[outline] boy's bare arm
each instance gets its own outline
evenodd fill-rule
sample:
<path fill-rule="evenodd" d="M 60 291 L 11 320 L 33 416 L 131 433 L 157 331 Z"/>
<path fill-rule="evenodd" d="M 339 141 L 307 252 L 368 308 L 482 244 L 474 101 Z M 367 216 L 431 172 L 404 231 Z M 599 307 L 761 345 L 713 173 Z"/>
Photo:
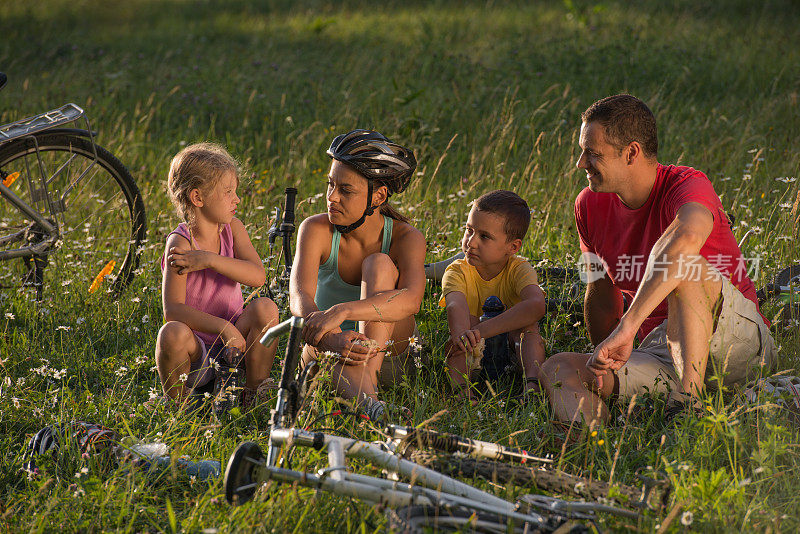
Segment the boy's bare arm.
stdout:
<path fill-rule="evenodd" d="M 445 295 L 447 317 L 451 343 L 460 350 L 465 350 L 464 342 L 459 338 L 471 329 L 470 315 L 466 298 L 463 292 L 453 291 Z"/>
<path fill-rule="evenodd" d="M 482 338 L 486 338 L 520 329 L 535 323 L 544 316 L 546 309 L 544 293 L 538 285 L 530 284 L 522 289 L 520 293 L 521 301 L 497 316 L 479 323 L 477 327 Z"/>

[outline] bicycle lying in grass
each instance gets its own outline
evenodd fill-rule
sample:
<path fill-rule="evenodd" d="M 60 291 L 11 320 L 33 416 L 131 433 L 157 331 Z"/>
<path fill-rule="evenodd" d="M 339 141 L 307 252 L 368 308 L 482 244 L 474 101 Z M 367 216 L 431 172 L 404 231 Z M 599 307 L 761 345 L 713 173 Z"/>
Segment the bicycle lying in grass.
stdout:
<path fill-rule="evenodd" d="M 633 496 L 629 504 L 635 509 L 625 509 L 595 502 L 572 502 L 542 495 L 527 495 L 511 502 L 406 459 L 401 454 L 410 447 L 435 448 L 448 453 L 458 452 L 472 456 L 522 460 L 540 470 L 547 470 L 551 460 L 533 456 L 519 449 L 430 431 L 392 425 L 386 428 L 388 439 L 383 442 L 369 442 L 296 427 L 295 422 L 303 402 L 309 374 L 306 368 L 295 377 L 299 361 L 303 318 L 293 317 L 267 331 L 261 340 L 264 345 L 288 332 L 289 337 L 282 369 L 276 405 L 272 413 L 270 436 L 266 457 L 259 445 L 250 441 L 240 444 L 229 459 L 224 478 L 226 499 L 232 504 L 242 504 L 254 498 L 262 485 L 271 480 L 315 488 L 385 506 L 390 529 L 416 532 L 426 528 L 445 530 L 467 529 L 482 532 L 576 532 L 589 531 L 583 523 L 595 523 L 598 513 L 609 513 L 631 519 L 639 518 L 639 510 L 650 507 L 652 485 L 646 485 L 642 492 L 624 486 L 617 494 Z M 328 466 L 315 473 L 290 469 L 287 458 L 290 447 L 309 447 L 327 453 Z M 536 483 L 543 489 L 561 489 L 565 486 L 583 484 L 595 495 L 615 496 L 614 489 L 576 476 L 562 480 L 560 473 L 550 469 L 551 478 L 540 476 Z M 346 458 L 360 458 L 390 473 L 389 478 L 381 478 L 355 473 L 348 468 Z"/>
<path fill-rule="evenodd" d="M 111 279 L 110 290 L 117 294 L 130 282 L 138 265 L 141 247 L 146 235 L 146 217 L 142 196 L 129 172 L 117 158 L 95 143 L 95 135 L 83 110 L 75 104 L 66 104 L 60 108 L 0 126 L 0 229 L 0 261 L 5 261 L 0 270 L 0 281 L 11 279 L 17 285 L 33 287 L 40 301 L 45 287 L 71 286 L 95 292 L 107 276 Z M 7 77 L 0 72 L 0 89 L 5 84 Z M 84 128 L 76 127 L 83 122 Z"/>

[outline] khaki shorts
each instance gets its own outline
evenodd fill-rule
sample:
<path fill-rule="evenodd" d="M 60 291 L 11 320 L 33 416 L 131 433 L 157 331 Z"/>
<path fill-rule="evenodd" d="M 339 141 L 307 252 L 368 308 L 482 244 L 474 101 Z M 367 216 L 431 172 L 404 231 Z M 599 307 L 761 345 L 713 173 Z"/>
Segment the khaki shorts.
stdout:
<path fill-rule="evenodd" d="M 746 298 L 728 279 L 723 277 L 722 294 L 722 304 L 716 327 L 710 341 L 709 359 L 706 369 L 706 385 L 712 388 L 717 386 L 716 381 L 709 382 L 714 376 L 723 375 L 723 385 L 729 385 L 768 373 L 775 367 L 777 358 L 775 343 L 754 302 Z M 677 371 L 670 354 L 667 342 L 667 320 L 648 333 L 637 349 L 633 350 L 628 362 L 616 372 L 619 382 L 619 396 L 627 397 L 647 391 L 654 392 L 681 391 L 680 380 L 681 370 Z"/>

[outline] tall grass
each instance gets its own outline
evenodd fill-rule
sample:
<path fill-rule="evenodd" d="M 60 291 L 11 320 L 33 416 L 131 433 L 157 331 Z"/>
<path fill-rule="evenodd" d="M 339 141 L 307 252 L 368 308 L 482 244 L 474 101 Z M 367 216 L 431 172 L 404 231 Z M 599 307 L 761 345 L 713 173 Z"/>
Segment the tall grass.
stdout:
<path fill-rule="evenodd" d="M 761 256 L 760 286 L 778 266 L 798 261 L 798 164 L 800 157 L 798 6 L 793 2 L 603 2 L 349 2 L 261 0 L 152 1 L 38 0 L 0 4 L 0 64 L 11 80 L 2 93 L 2 123 L 74 101 L 86 109 L 102 144 L 129 166 L 145 196 L 150 227 L 141 273 L 117 303 L 72 286 L 53 292 L 39 305 L 12 289 L 0 289 L 0 377 L 0 528 L 7 530 L 181 530 L 376 531 L 386 526 L 379 510 L 307 489 L 269 484 L 266 499 L 233 510 L 221 499 L 221 482 L 200 483 L 172 471 L 155 481 L 128 467 L 94 466 L 83 476 L 81 461 L 42 461 L 40 478 L 29 480 L 20 470 L 25 442 L 40 426 L 75 419 L 99 422 L 140 439 L 166 441 L 177 455 L 225 459 L 242 439 L 266 440 L 266 413 L 225 422 L 146 413 L 139 407 L 158 386 L 152 355 L 161 318 L 159 261 L 165 236 L 178 222 L 162 190 L 169 158 L 187 143 L 209 139 L 224 143 L 247 167 L 241 213 L 261 254 L 267 255 L 266 229 L 285 185 L 300 188 L 299 219 L 322 210 L 323 180 L 329 161 L 324 152 L 335 133 L 371 126 L 414 148 L 421 165 L 409 191 L 393 200 L 426 235 L 430 259 L 442 259 L 457 247 L 468 200 L 496 187 L 515 189 L 531 204 L 535 217 L 522 252 L 534 262 L 571 263 L 578 254 L 571 204 L 585 182 L 574 167 L 580 112 L 599 97 L 625 90 L 645 100 L 658 116 L 662 161 L 691 165 L 708 173 L 725 206 L 737 216 L 736 238 L 757 227 L 743 246 L 746 257 Z M 646 413 L 617 405 L 608 427 L 578 432 L 577 443 L 561 448 L 562 435 L 543 404 L 488 400 L 471 409 L 452 402 L 443 370 L 444 314 L 436 305 L 439 289 L 430 286 L 420 316 L 420 328 L 428 353 L 423 370 L 385 393 L 388 399 L 412 407 L 416 423 L 445 408 L 451 411 L 436 427 L 556 456 L 567 471 L 635 485 L 637 471 L 664 471 L 676 487 L 670 514 L 652 514 L 636 525 L 610 520 L 611 529 L 794 530 L 798 529 L 798 428 L 781 410 L 746 407 L 735 390 L 708 394 L 706 416 L 664 424 L 662 402 L 651 398 Z M 589 348 L 581 326 L 555 316 L 544 327 L 548 353 Z M 796 369 L 800 344 L 796 328 L 778 333 L 781 368 Z M 312 410 L 322 414 L 336 406 L 331 392 L 322 387 Z M 372 439 L 375 435 L 351 420 L 334 420 L 331 426 Z M 524 489 L 502 489 L 478 483 L 509 498 Z M 297 461 L 313 467 L 319 458 L 312 452 Z"/>

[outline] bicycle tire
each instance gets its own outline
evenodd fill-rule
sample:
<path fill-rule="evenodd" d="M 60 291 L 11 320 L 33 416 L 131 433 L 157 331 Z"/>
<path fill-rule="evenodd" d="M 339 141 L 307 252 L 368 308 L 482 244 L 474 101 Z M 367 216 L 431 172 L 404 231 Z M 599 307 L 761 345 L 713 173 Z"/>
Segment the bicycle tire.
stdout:
<path fill-rule="evenodd" d="M 84 137 L 62 133 L 44 132 L 0 145 L 0 167 L 7 175 L 18 171 L 22 174 L 11 186 L 13 192 L 49 219 L 55 220 L 59 229 L 59 243 L 48 251 L 43 283 L 46 288 L 54 285 L 73 286 L 82 291 L 87 290 L 111 259 L 116 261 L 108 288 L 116 297 L 130 283 L 138 266 L 141 246 L 146 236 L 146 218 L 143 198 L 133 178 L 125 166 L 111 153 Z M 0 201 L 0 233 L 30 225 L 23 214 L 8 203 Z M 40 186 L 41 178 L 37 155 L 37 144 L 49 181 L 47 190 L 56 209 L 55 215 L 49 209 L 50 203 L 40 192 L 34 197 L 31 185 Z M 0 276 L 24 276 L 23 268 L 13 268 Z M 63 198 L 63 206 L 57 201 Z"/>
<path fill-rule="evenodd" d="M 264 455 L 259 445 L 251 441 L 247 441 L 240 444 L 229 459 L 224 476 L 224 490 L 227 501 L 231 504 L 241 505 L 252 499 L 256 491 L 259 479 L 255 473 L 258 465 L 264 462 Z"/>
<path fill-rule="evenodd" d="M 513 483 L 525 487 L 531 487 L 557 494 L 567 494 L 594 500 L 601 499 L 622 500 L 623 504 L 639 502 L 642 496 L 642 490 L 630 486 L 616 485 L 612 486 L 604 482 L 594 481 L 556 470 L 538 468 L 480 459 L 435 453 L 427 451 L 417 450 L 411 453 L 411 460 L 419 464 L 450 476 L 472 479 L 479 478 L 501 484 Z"/>

